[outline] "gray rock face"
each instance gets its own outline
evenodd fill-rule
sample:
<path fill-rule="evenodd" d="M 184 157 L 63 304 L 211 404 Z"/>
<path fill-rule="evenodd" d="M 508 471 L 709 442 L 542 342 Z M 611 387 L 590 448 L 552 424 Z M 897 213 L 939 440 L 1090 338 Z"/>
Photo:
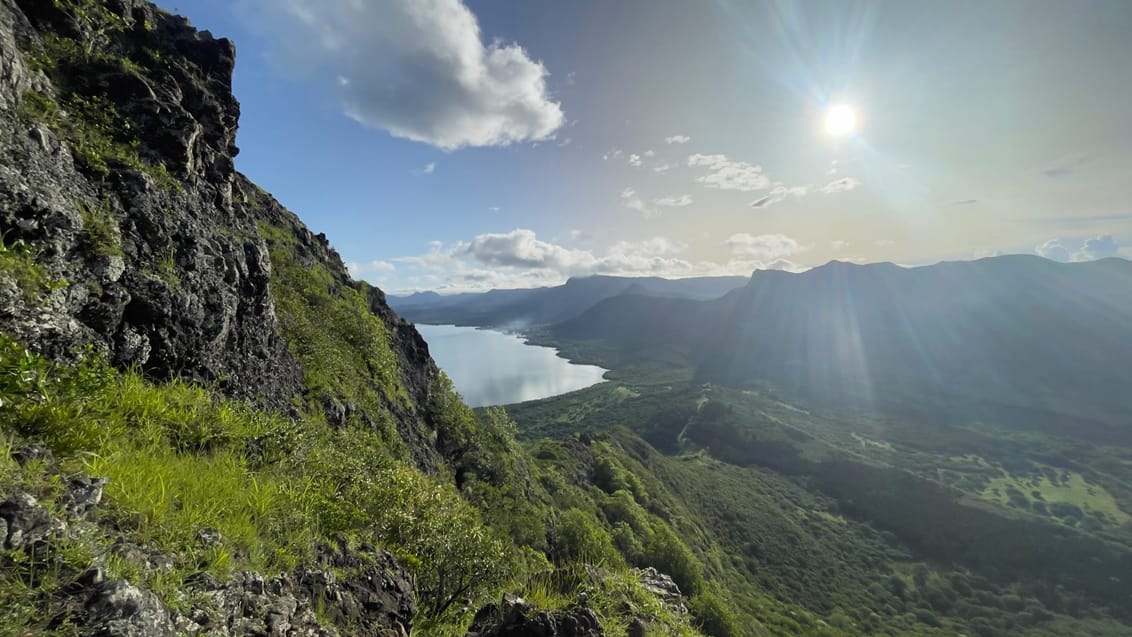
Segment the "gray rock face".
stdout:
<path fill-rule="evenodd" d="M 36 543 L 43 541 L 65 531 L 67 527 L 65 523 L 51 515 L 49 511 L 38 503 L 34 497 L 25 493 L 17 493 L 0 504 L 0 537 L 4 549 L 13 550 L 33 548 Z"/>
<path fill-rule="evenodd" d="M 660 572 L 651 566 L 644 569 L 635 569 L 636 574 L 643 588 L 655 595 L 672 611 L 687 614 L 688 610 L 684 603 L 684 599 L 678 586 L 671 576 Z"/>
<path fill-rule="evenodd" d="M 0 230 L 9 246 L 19 242 L 35 248 L 37 261 L 45 268 L 52 290 L 33 300 L 13 285 L 0 285 L 0 327 L 39 351 L 63 359 L 90 343 L 98 344 L 118 365 L 137 365 L 153 378 L 179 377 L 215 384 L 228 394 L 275 407 L 287 407 L 301 392 L 300 372 L 279 332 L 269 285 L 270 269 L 266 246 L 256 232 L 255 219 L 233 204 L 235 137 L 240 108 L 230 90 L 235 51 L 231 43 L 194 30 L 183 18 L 171 16 L 140 0 L 116 0 L 106 6 L 132 21 L 132 27 L 105 37 L 99 58 L 59 80 L 28 65 L 28 52 L 42 46 L 43 32 L 90 38 L 86 25 L 52 3 L 39 0 L 0 0 L 0 149 Z M 136 166 L 110 162 L 108 174 L 101 174 L 46 123 L 19 114 L 33 93 L 55 102 L 63 112 L 75 97 L 105 99 L 133 137 L 139 162 Z M 158 180 L 159 170 L 139 170 L 137 166 L 163 167 L 169 178 Z M 129 68 L 111 62 L 123 59 L 133 61 Z"/>
<path fill-rule="evenodd" d="M 105 478 L 91 478 L 84 476 L 78 476 L 70 479 L 65 490 L 60 499 L 61 503 L 69 515 L 73 517 L 81 517 L 85 515 L 101 502 L 104 487 L 109 481 Z"/>
<path fill-rule="evenodd" d="M 535 612 L 529 603 L 520 597 L 505 594 L 500 604 L 491 604 L 481 609 L 475 616 L 466 637 L 600 637 L 604 634 L 596 615 L 591 609 L 579 606 L 572 609 L 553 613 L 544 611 Z"/>

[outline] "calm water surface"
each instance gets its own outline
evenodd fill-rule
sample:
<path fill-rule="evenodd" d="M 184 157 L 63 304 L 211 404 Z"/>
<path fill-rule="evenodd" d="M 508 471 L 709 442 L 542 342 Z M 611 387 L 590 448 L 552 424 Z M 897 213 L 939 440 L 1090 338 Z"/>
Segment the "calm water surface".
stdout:
<path fill-rule="evenodd" d="M 589 365 L 575 365 L 558 356 L 553 348 L 525 344 L 518 336 L 494 331 L 447 325 L 418 325 L 417 329 L 428 343 L 430 353 L 440 368 L 446 372 L 467 403 L 474 407 L 514 403 L 566 393 L 601 382 L 605 369 Z"/>

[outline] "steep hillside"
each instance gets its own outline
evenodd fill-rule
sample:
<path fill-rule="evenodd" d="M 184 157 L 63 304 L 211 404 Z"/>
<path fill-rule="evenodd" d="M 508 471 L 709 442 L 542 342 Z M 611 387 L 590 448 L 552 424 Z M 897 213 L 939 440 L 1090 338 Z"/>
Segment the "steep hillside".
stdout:
<path fill-rule="evenodd" d="M 609 299 L 550 331 L 561 339 L 602 341 L 609 347 L 674 349 L 689 354 L 701 380 L 734 385 L 764 384 L 809 402 L 838 406 L 928 411 L 964 409 L 976 417 L 1013 410 L 1015 415 L 1048 413 L 1090 429 L 1126 426 L 1132 399 L 1120 389 L 1132 383 L 1132 371 L 1123 363 L 1132 353 L 1132 263 L 1118 258 L 1089 263 L 1061 264 L 1035 257 L 1012 256 L 911 268 L 882 264 L 861 266 L 835 262 L 801 274 L 758 272 L 746 287 L 710 302 L 678 301 L 637 296 Z"/>

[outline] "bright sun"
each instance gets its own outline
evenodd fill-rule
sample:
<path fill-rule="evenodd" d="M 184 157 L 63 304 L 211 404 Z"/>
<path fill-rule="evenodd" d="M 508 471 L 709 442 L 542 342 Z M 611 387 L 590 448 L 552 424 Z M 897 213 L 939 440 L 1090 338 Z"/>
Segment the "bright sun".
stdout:
<path fill-rule="evenodd" d="M 857 116 L 852 107 L 842 104 L 830 106 L 826 112 L 825 123 L 826 130 L 831 136 L 840 137 L 848 135 L 854 132 L 857 126 Z"/>

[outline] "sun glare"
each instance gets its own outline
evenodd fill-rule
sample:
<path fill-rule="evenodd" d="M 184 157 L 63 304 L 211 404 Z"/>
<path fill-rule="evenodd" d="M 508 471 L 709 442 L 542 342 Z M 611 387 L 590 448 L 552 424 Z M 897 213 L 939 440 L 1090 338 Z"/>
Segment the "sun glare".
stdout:
<path fill-rule="evenodd" d="M 826 112 L 825 123 L 826 130 L 831 136 L 840 137 L 848 135 L 854 132 L 857 127 L 857 116 L 852 107 L 842 104 L 830 106 Z"/>

